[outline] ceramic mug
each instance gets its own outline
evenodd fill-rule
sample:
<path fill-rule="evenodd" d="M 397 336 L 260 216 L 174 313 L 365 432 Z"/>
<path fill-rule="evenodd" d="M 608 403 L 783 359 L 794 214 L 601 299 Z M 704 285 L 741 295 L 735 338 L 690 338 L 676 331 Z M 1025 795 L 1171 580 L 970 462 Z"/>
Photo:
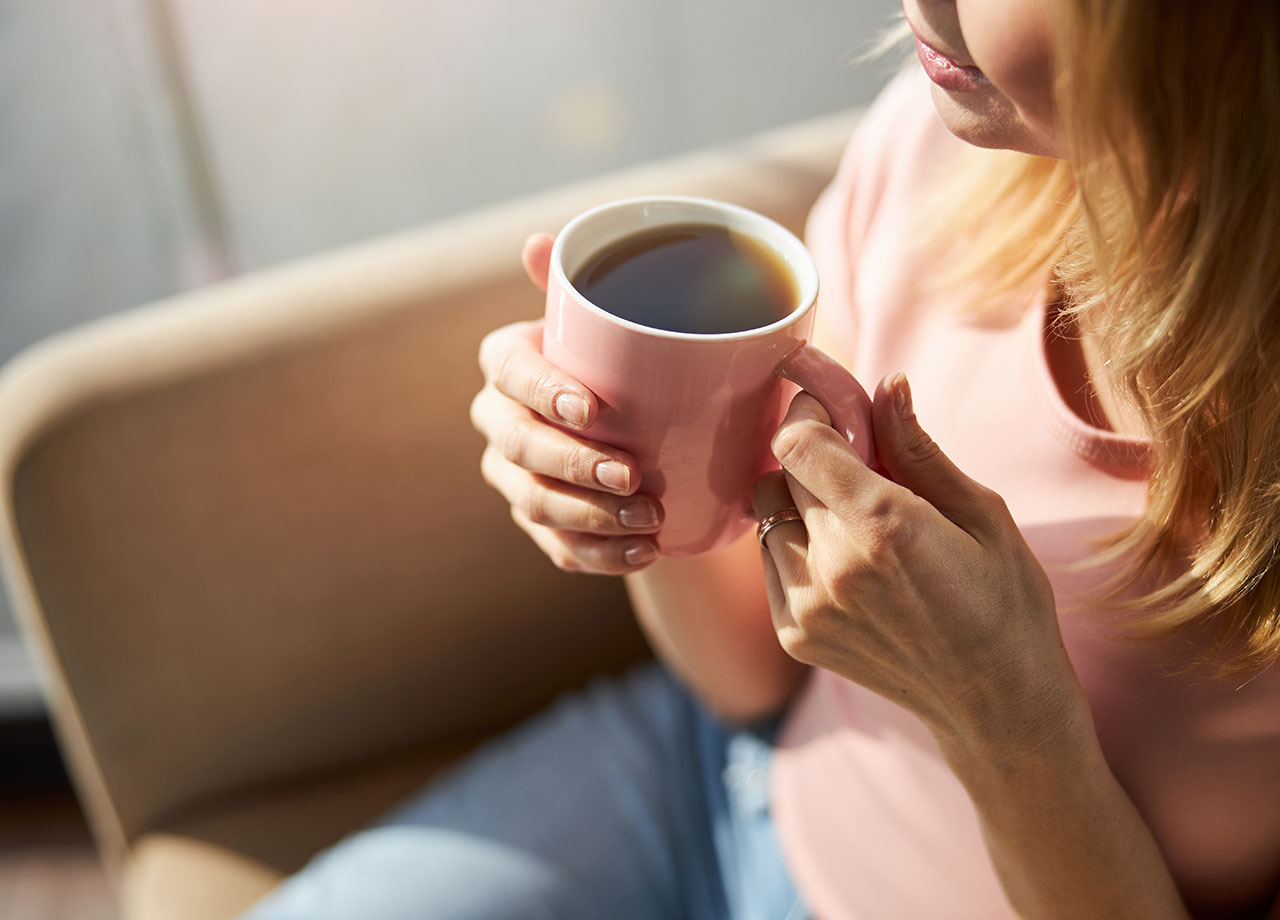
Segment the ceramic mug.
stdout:
<path fill-rule="evenodd" d="M 631 452 L 640 466 L 640 490 L 662 501 L 666 517 L 656 540 L 663 555 L 696 555 L 729 542 L 754 523 L 749 492 L 757 476 L 776 465 L 769 446 L 791 391 L 782 378 L 789 379 L 816 397 L 869 466 L 875 464 L 868 395 L 842 366 L 809 344 L 818 289 L 817 268 L 801 241 L 781 225 L 748 209 L 713 200 L 675 196 L 628 198 L 589 209 L 568 223 L 553 244 L 548 281 L 543 353 L 550 361 L 586 385 L 598 398 L 600 412 L 585 437 Z M 674 224 L 713 224 L 753 237 L 782 259 L 796 282 L 797 302 L 791 313 L 768 325 L 740 332 L 697 334 L 653 328 L 615 316 L 587 300 L 570 282 L 589 259 L 606 246 L 638 233 Z"/>

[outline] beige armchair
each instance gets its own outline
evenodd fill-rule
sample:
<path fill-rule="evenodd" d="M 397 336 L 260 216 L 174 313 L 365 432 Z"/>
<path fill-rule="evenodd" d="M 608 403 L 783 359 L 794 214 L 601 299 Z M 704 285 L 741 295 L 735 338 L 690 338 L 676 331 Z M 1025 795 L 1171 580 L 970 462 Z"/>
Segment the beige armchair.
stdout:
<path fill-rule="evenodd" d="M 59 738 L 127 920 L 213 920 L 231 917 L 315 852 L 393 804 L 459 752 L 596 672 L 618 669 L 646 654 L 617 580 L 560 574 L 533 548 L 477 473 L 481 442 L 468 423 L 468 404 L 481 379 L 474 358 L 482 334 L 503 323 L 540 314 L 542 302 L 519 268 L 519 246 L 530 231 L 558 229 L 574 212 L 612 197 L 653 192 L 700 194 L 746 204 L 796 229 L 831 173 L 856 116 L 849 112 L 542 195 L 138 309 L 54 338 L 20 355 L 0 373 L 0 548 L 7 587 L 29 647 L 47 676 L 47 698 Z"/>

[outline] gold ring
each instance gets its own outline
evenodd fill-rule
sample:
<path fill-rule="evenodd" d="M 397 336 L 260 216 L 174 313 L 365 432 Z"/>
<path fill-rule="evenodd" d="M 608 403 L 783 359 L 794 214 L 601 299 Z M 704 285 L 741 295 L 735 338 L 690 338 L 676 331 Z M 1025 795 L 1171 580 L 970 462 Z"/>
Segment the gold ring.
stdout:
<path fill-rule="evenodd" d="M 757 538 L 761 546 L 765 548 L 765 539 L 768 533 L 775 527 L 781 524 L 794 521 L 802 521 L 802 515 L 796 507 L 792 506 L 781 509 L 770 514 L 758 523 Z"/>

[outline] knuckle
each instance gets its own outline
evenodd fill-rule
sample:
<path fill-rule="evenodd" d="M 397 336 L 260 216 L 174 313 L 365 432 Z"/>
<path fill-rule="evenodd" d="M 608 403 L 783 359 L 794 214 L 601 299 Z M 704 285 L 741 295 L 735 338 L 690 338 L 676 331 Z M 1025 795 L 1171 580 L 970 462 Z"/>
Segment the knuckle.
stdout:
<path fill-rule="evenodd" d="M 515 395 L 512 391 L 512 385 L 514 374 L 513 364 L 518 353 L 517 349 L 508 347 L 495 347 L 495 355 L 490 362 L 491 372 L 488 379 L 499 391 L 511 396 Z"/>
<path fill-rule="evenodd" d="M 588 515 L 588 527 L 593 531 L 600 533 L 612 534 L 620 531 L 619 518 L 620 510 L 616 502 L 609 502 L 604 504 L 591 503 Z"/>
<path fill-rule="evenodd" d="M 831 507 L 855 513 L 859 518 L 872 522 L 877 522 L 894 513 L 894 504 L 897 498 L 890 492 L 873 488 L 870 491 L 865 483 L 853 481 L 844 477 L 838 477 L 826 483 L 826 488 L 830 491 L 829 502 Z"/>
<path fill-rule="evenodd" d="M 754 507 L 758 509 L 768 507 L 779 499 L 789 499 L 790 496 L 784 473 L 780 470 L 771 470 L 758 477 L 752 485 L 751 498 Z"/>
<path fill-rule="evenodd" d="M 582 561 L 563 544 L 550 553 L 549 557 L 554 565 L 561 571 L 569 573 L 576 573 L 583 570 Z"/>
<path fill-rule="evenodd" d="M 522 492 L 521 505 L 524 513 L 531 522 L 544 526 L 552 526 L 554 521 L 548 501 L 547 489 L 531 481 Z"/>
<path fill-rule="evenodd" d="M 875 562 L 868 556 L 862 561 L 857 563 L 850 561 L 843 565 L 834 567 L 824 567 L 819 570 L 819 581 L 830 595 L 835 598 L 858 597 L 865 593 L 866 577 L 868 573 L 875 570 Z"/>
<path fill-rule="evenodd" d="M 904 507 L 903 499 L 891 490 L 876 490 L 856 498 L 860 505 L 858 515 L 862 522 L 863 537 L 861 543 L 865 554 L 876 557 L 896 549 L 909 538 L 911 529 L 909 507 Z"/>
<path fill-rule="evenodd" d="M 900 515 L 891 515 L 880 519 L 873 524 L 862 557 L 863 576 L 881 579 L 901 566 L 904 555 L 913 538 L 913 527 Z"/>
<path fill-rule="evenodd" d="M 534 373 L 530 382 L 528 392 L 528 405 L 545 415 L 554 414 L 553 402 L 560 389 L 560 381 L 555 370 L 546 365 Z"/>
<path fill-rule="evenodd" d="M 785 467 L 802 449 L 804 437 L 803 423 L 792 423 L 780 427 L 775 433 L 771 441 L 771 449 L 776 459 Z"/>
<path fill-rule="evenodd" d="M 788 626 L 778 630 L 777 633 L 779 643 L 785 652 L 791 657 L 799 660 L 799 654 L 801 643 L 800 635 L 800 630 L 795 627 Z"/>
<path fill-rule="evenodd" d="M 892 537 L 883 537 L 877 531 L 877 525 L 872 525 L 855 552 L 831 556 L 823 555 L 816 561 L 817 579 L 829 597 L 840 599 L 860 598 L 880 589 L 899 563 L 899 551 Z"/>
<path fill-rule="evenodd" d="M 515 504 L 509 506 L 509 515 L 512 520 L 517 526 L 534 540 L 535 544 L 538 542 L 534 531 L 535 526 L 534 522 L 530 521 Z"/>
<path fill-rule="evenodd" d="M 501 455 L 491 447 L 486 447 L 481 457 L 481 462 L 480 466 L 482 478 L 492 487 L 497 488 L 497 468 L 501 461 Z"/>
<path fill-rule="evenodd" d="M 566 481 L 594 488 L 598 488 L 594 475 L 595 467 L 599 459 L 595 452 L 582 446 L 576 446 L 563 454 L 561 461 L 561 477 Z"/>
<path fill-rule="evenodd" d="M 917 426 L 913 426 L 914 430 L 909 432 L 903 446 L 908 455 L 918 462 L 924 462 L 933 459 L 942 451 L 930 435 Z"/>
<path fill-rule="evenodd" d="M 480 367 L 487 379 L 494 380 L 500 377 L 505 366 L 514 352 L 510 338 L 510 326 L 504 326 L 487 333 L 482 339 L 479 347 L 478 358 Z"/>
<path fill-rule="evenodd" d="M 1012 517 L 1003 497 L 990 488 L 975 483 L 965 502 L 969 519 L 989 534 L 1000 534 L 1012 524 Z"/>
<path fill-rule="evenodd" d="M 492 389 L 488 385 L 479 391 L 473 398 L 469 407 L 469 419 L 474 429 L 482 435 L 486 435 L 486 419 L 492 410 Z"/>
<path fill-rule="evenodd" d="M 477 352 L 477 360 L 482 373 L 488 378 L 495 346 L 495 338 L 498 334 L 499 330 L 493 330 L 483 336 L 479 344 Z"/>
<path fill-rule="evenodd" d="M 1003 496 L 991 488 L 984 486 L 978 486 L 979 501 L 995 521 L 1001 522 L 1012 519 L 1011 513 Z"/>
<path fill-rule="evenodd" d="M 486 484 L 497 492 L 511 505 L 517 505 L 523 490 L 520 483 L 523 473 L 515 468 L 496 450 L 489 446 L 481 456 L 480 469 L 481 477 Z"/>
<path fill-rule="evenodd" d="M 608 512 L 591 501 L 577 502 L 573 512 L 574 518 L 571 528 L 576 531 L 589 534 L 610 532 L 612 519 Z"/>
<path fill-rule="evenodd" d="M 503 457 L 509 461 L 524 468 L 529 454 L 529 443 L 534 431 L 534 425 L 529 419 L 521 419 L 511 423 L 504 428 L 500 438 L 500 450 Z"/>
<path fill-rule="evenodd" d="M 786 423 L 780 427 L 770 443 L 775 457 L 785 467 L 788 461 L 793 460 L 814 444 L 815 440 L 826 438 L 843 439 L 829 426 L 812 417 Z"/>
<path fill-rule="evenodd" d="M 787 627 L 779 631 L 778 636 L 779 642 L 785 652 L 794 659 L 805 664 L 815 664 L 815 642 L 811 634 L 805 629 L 799 625 Z"/>
<path fill-rule="evenodd" d="M 531 521 L 514 503 L 509 509 L 510 517 L 515 523 L 544 555 L 550 556 L 550 544 L 553 537 L 545 528 Z"/>
<path fill-rule="evenodd" d="M 896 551 L 911 540 L 913 528 L 910 516 L 895 497 L 883 497 L 876 502 L 871 518 L 871 539 L 868 545 L 882 552 Z"/>
<path fill-rule="evenodd" d="M 625 539 L 604 539 L 597 541 L 593 555 L 593 570 L 602 574 L 623 574 L 638 570 L 637 566 L 631 564 L 626 561 L 625 554 L 628 548 L 634 544 Z"/>

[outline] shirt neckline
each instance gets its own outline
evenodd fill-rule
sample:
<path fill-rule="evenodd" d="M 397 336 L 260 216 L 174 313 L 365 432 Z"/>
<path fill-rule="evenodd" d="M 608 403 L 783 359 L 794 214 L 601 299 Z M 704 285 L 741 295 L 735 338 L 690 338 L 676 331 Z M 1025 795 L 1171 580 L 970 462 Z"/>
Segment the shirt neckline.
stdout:
<path fill-rule="evenodd" d="M 1058 389 L 1049 364 L 1045 334 L 1050 306 L 1048 285 L 1040 288 L 1032 307 L 1024 316 L 1022 333 L 1031 338 L 1033 387 L 1043 415 L 1055 437 L 1076 455 L 1089 462 L 1114 467 L 1117 472 L 1144 476 L 1148 474 L 1152 460 L 1152 446 L 1149 438 L 1125 434 L 1097 427 L 1079 416 L 1067 403 Z"/>

